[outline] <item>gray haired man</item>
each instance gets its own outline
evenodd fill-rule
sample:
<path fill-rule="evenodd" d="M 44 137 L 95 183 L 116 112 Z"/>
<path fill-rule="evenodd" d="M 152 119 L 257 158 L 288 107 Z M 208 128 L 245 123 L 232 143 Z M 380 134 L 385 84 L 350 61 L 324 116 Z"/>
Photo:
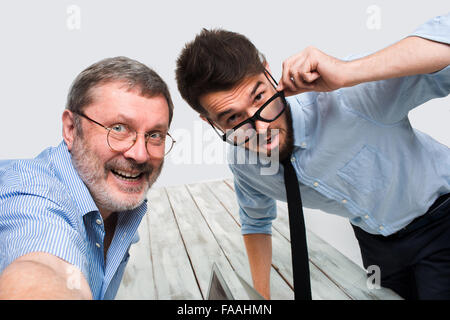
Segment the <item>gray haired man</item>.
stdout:
<path fill-rule="evenodd" d="M 168 132 L 173 112 L 173 104 L 166 84 L 155 72 L 139 62 L 125 57 L 117 57 L 100 61 L 87 68 L 76 78 L 69 92 L 67 106 L 62 115 L 63 139 L 59 146 L 46 149 L 34 159 L 11 161 L 0 166 L 0 251 L 4 255 L 0 261 L 0 298 L 17 299 L 81 299 L 111 299 L 115 297 L 128 259 L 130 245 L 138 240 L 137 229 L 146 211 L 146 193 L 157 178 L 162 168 L 165 155 L 170 151 L 173 141 Z"/>

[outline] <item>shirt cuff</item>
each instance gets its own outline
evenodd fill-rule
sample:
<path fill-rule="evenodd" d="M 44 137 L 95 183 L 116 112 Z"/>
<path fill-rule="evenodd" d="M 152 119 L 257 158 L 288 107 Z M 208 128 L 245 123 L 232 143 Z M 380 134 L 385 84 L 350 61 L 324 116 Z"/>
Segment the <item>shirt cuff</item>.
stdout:
<path fill-rule="evenodd" d="M 252 234 L 272 234 L 272 222 L 273 218 L 269 217 L 258 219 L 251 218 L 240 209 L 241 231 L 241 235 Z"/>

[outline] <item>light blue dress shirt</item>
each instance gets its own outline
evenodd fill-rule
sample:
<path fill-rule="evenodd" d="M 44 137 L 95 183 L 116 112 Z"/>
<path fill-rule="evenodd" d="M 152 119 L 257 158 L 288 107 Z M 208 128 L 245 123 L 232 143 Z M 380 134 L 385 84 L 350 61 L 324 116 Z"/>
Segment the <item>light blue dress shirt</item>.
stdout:
<path fill-rule="evenodd" d="M 287 98 L 292 115 L 294 142 L 294 151 L 291 159 L 299 180 L 302 200 L 305 207 L 318 209 L 350 219 L 351 223 L 370 233 L 388 236 L 408 225 L 413 219 L 424 214 L 439 196 L 450 192 L 450 150 L 424 133 L 412 128 L 408 118 L 408 111 L 431 99 L 446 96 L 450 93 L 450 65 L 438 72 L 367 83 L 326 93 L 310 92 Z M 271 233 L 272 220 L 276 218 L 276 200 L 286 201 L 282 166 L 274 175 L 263 175 L 261 169 L 270 165 L 248 161 L 243 164 L 237 158 L 237 148 L 230 147 L 229 152 L 229 165 L 233 173 L 243 234 L 258 233 Z M 450 15 L 433 18 L 416 30 L 412 35 L 450 44 Z"/>
<path fill-rule="evenodd" d="M 129 247 L 138 240 L 137 228 L 147 209 L 146 201 L 134 210 L 119 213 L 113 240 L 108 250 L 105 265 L 103 250 L 104 226 L 102 218 L 87 188 L 74 168 L 65 141 L 57 147 L 45 149 L 37 158 L 26 160 L 0 161 L 0 273 L 13 261 L 23 255 L 33 252 L 45 252 L 56 256 L 79 268 L 88 282 L 94 299 L 114 299 L 122 278 L 125 267 L 129 257 Z M 69 288 L 75 286 L 75 282 L 67 284 Z M 68 273 L 74 272 L 68 269 Z"/>

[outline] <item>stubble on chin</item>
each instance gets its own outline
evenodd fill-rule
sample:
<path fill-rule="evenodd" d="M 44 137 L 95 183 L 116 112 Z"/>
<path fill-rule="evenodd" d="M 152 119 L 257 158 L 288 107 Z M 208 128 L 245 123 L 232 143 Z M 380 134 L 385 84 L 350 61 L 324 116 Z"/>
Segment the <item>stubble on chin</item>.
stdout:
<path fill-rule="evenodd" d="M 286 120 L 284 134 L 285 135 L 282 144 L 280 140 L 279 153 L 279 160 L 281 161 L 287 158 L 292 153 L 293 149 L 294 142 L 293 131 L 292 122 L 292 118 L 290 110 L 290 106 L 288 102 L 287 103 L 288 107 L 287 105 L 285 112 L 286 115 L 285 120 Z"/>
<path fill-rule="evenodd" d="M 246 148 L 247 149 L 257 153 L 259 157 L 266 158 L 271 158 L 276 157 L 276 160 L 281 161 L 287 158 L 292 153 L 294 141 L 293 134 L 292 119 L 290 111 L 289 106 L 285 109 L 285 122 L 281 127 L 277 128 L 269 129 L 263 134 L 255 135 L 251 141 L 247 143 Z M 278 146 L 272 150 L 268 150 L 263 147 L 262 146 L 269 136 L 273 138 L 277 133 L 280 137 Z"/>

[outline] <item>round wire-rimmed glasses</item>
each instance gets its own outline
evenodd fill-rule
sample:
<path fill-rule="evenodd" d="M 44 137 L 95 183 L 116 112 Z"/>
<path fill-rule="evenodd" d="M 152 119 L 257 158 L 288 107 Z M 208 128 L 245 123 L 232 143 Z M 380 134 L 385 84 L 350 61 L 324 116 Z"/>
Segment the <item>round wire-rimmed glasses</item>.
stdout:
<path fill-rule="evenodd" d="M 276 91 L 276 93 L 270 98 L 249 118 L 241 122 L 232 128 L 228 129 L 224 132 L 222 130 L 218 131 L 212 120 L 207 118 L 207 120 L 222 140 L 236 146 L 243 145 L 256 135 L 256 127 L 255 122 L 258 121 L 268 122 L 269 123 L 274 121 L 280 117 L 286 109 L 287 103 L 283 91 Z M 276 81 L 266 69 L 264 74 L 273 87 L 276 88 L 271 81 L 267 78 L 266 74 L 268 74 L 274 83 L 277 85 Z"/>
<path fill-rule="evenodd" d="M 172 137 L 169 133 L 163 133 L 159 131 L 144 133 L 139 133 L 129 126 L 125 124 L 121 123 L 114 124 L 108 127 L 94 120 L 80 112 L 72 112 L 102 127 L 107 130 L 107 143 L 111 150 L 122 153 L 126 152 L 133 147 L 137 140 L 138 134 L 144 134 L 146 145 L 147 154 L 157 157 L 159 156 L 164 157 L 171 151 L 176 141 Z M 149 149 L 149 143 L 151 147 L 151 152 Z"/>

